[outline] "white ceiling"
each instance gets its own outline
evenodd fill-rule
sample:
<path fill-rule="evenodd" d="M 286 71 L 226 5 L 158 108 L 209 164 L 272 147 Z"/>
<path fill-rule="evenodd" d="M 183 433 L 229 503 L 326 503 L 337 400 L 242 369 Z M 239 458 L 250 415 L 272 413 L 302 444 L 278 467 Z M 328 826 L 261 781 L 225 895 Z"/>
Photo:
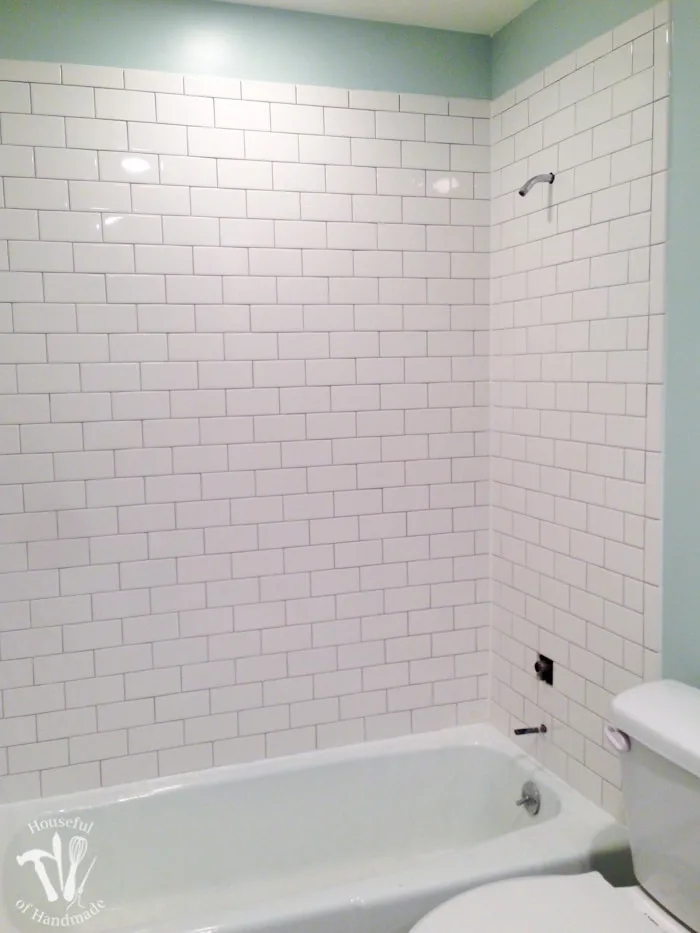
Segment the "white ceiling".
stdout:
<path fill-rule="evenodd" d="M 420 26 L 491 35 L 534 3 L 537 0 L 228 0 L 228 2 L 241 2 L 250 5 L 296 10 L 322 14 Z"/>

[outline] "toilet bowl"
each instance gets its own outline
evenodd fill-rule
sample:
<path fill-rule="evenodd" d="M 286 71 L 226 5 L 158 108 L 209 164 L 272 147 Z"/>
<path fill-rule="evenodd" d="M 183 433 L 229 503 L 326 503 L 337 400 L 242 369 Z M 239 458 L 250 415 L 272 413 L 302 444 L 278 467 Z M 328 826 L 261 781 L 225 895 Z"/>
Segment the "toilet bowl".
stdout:
<path fill-rule="evenodd" d="M 484 886 L 452 899 L 431 912 L 414 927 L 412 933 L 688 933 L 688 928 L 670 916 L 639 888 L 614 888 L 597 872 L 582 875 L 517 878 Z"/>
<path fill-rule="evenodd" d="M 434 910 L 415 926 L 412 933 L 690 933 L 700 933 L 700 690 L 671 680 L 637 686 L 617 697 L 612 704 L 612 723 L 606 732 L 622 761 L 622 782 L 634 869 L 640 888 L 615 888 L 596 872 L 581 875 L 519 878 L 488 885 L 457 897 Z"/>

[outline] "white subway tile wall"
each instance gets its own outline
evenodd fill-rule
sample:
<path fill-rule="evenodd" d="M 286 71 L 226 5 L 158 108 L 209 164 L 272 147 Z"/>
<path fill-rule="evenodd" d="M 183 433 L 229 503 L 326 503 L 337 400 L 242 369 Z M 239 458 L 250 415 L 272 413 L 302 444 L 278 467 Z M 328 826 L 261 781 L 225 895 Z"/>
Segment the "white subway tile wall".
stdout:
<path fill-rule="evenodd" d="M 489 656 L 488 373 L 489 281 L 489 102 L 362 92 L 96 68 L 4 62 L 0 65 L 0 390 L 0 793 L 4 799 L 55 793 L 487 719 Z"/>
<path fill-rule="evenodd" d="M 485 719 L 489 714 L 503 730 L 546 722 L 548 739 L 526 739 L 524 747 L 593 800 L 619 814 L 619 770 L 601 734 L 613 694 L 659 672 L 664 305 L 669 46 L 669 4 L 662 4 L 548 68 L 494 103 L 24 62 L 0 63 L 0 683 L 0 790 L 6 799 L 62 792 Z M 539 651 L 555 659 L 555 686 L 538 686 L 531 670 Z M 556 184 L 517 198 L 522 182 L 539 172 L 557 172 Z"/>
<path fill-rule="evenodd" d="M 620 813 L 620 762 L 602 740 L 611 698 L 625 688 L 660 675 L 661 494 L 669 40 L 668 4 L 660 5 L 534 77 L 493 103 L 491 374 L 491 458 L 493 638 L 492 714 L 501 729 L 544 723 L 550 728 L 546 739 L 526 739 L 523 746 L 583 793 L 612 811 Z M 555 687 L 537 684 L 532 669 L 539 651 L 555 660 Z M 535 187 L 525 200 L 512 195 L 531 175 L 555 171 L 555 185 Z"/>

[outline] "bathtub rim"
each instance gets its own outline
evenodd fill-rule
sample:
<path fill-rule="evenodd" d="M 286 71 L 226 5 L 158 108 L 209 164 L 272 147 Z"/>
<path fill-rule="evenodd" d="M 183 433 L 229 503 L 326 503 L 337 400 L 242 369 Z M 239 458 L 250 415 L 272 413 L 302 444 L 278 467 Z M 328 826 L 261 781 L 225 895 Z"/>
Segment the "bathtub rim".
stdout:
<path fill-rule="evenodd" d="M 616 824 L 614 818 L 588 800 L 489 723 L 478 723 L 433 732 L 415 733 L 404 736 L 233 764 L 54 796 L 40 797 L 0 803 L 0 837 L 8 822 L 15 825 L 25 815 L 34 820 L 38 814 L 85 810 L 196 788 L 212 787 L 231 782 L 238 783 L 261 776 L 290 774 L 315 768 L 351 761 L 386 758 L 402 752 L 413 752 L 465 747 L 483 747 L 498 752 L 519 765 L 558 798 L 561 815 L 588 817 L 598 823 Z"/>

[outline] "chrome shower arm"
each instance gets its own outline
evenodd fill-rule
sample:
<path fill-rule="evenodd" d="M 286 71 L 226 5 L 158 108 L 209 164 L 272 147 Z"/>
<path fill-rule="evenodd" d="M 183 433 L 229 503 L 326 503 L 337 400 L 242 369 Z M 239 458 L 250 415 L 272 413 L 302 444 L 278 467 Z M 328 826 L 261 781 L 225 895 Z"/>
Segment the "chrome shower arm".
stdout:
<path fill-rule="evenodd" d="M 541 183 L 550 185 L 554 183 L 556 177 L 554 173 L 548 173 L 546 174 L 542 174 L 535 176 L 529 180 L 527 182 L 519 191 L 520 196 L 525 197 L 530 191 L 535 184 Z"/>

